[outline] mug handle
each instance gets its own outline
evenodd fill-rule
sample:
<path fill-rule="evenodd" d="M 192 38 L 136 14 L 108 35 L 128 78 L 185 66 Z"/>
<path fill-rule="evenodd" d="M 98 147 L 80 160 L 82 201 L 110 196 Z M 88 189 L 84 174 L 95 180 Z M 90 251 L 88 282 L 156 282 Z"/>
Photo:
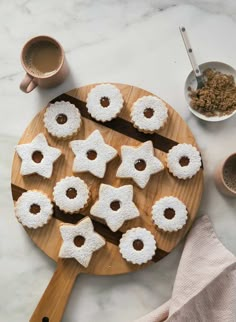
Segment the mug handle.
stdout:
<path fill-rule="evenodd" d="M 39 85 L 34 82 L 34 78 L 30 75 L 26 73 L 26 74 L 20 85 L 20 88 L 23 92 L 28 93 L 32 91 L 32 90 L 38 86 Z"/>

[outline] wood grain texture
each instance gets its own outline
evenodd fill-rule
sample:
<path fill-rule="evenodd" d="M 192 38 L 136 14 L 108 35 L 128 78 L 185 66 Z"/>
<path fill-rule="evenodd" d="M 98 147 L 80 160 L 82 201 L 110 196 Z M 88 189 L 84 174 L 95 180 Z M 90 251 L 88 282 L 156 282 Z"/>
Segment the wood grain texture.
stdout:
<path fill-rule="evenodd" d="M 80 216 L 90 215 L 90 208 L 97 198 L 100 183 L 103 182 L 117 187 L 124 184 L 134 184 L 134 201 L 139 209 L 141 217 L 125 222 L 118 233 L 119 237 L 129 228 L 138 226 L 145 227 L 152 232 L 156 239 L 158 248 L 153 261 L 159 260 L 172 250 L 184 236 L 191 226 L 198 210 L 203 188 L 203 169 L 200 170 L 196 176 L 189 180 L 179 180 L 171 175 L 166 168 L 160 173 L 152 176 L 145 189 L 140 189 L 129 179 L 120 179 L 115 177 L 116 171 L 121 162 L 120 157 L 118 156 L 108 164 L 105 178 L 101 180 L 88 173 L 78 174 L 88 185 L 91 192 L 91 203 Z M 39 133 L 44 133 L 47 138 L 49 144 L 62 150 L 63 155 L 55 162 L 53 174 L 51 179 L 45 179 L 37 175 L 33 175 L 22 177 L 20 173 L 21 160 L 16 153 L 14 157 L 12 171 L 12 187 L 13 199 L 17 200 L 19 193 L 18 189 L 28 190 L 37 189 L 45 192 L 52 199 L 53 186 L 63 177 L 72 175 L 72 164 L 75 157 L 68 145 L 69 140 L 59 140 L 48 134 L 43 124 L 43 117 L 46 106 L 32 121 L 25 131 L 19 143 L 29 143 Z M 102 124 L 84 116 L 82 126 L 79 132 L 73 139 L 85 139 L 94 129 L 99 129 L 106 142 L 118 150 L 119 155 L 121 145 L 128 145 L 137 146 L 151 136 L 140 133 L 136 130 L 131 133 L 139 133 L 130 137 L 127 128 L 131 127 L 130 118 L 130 110 L 133 103 L 140 97 L 153 94 L 139 88 L 122 84 L 115 84 L 121 91 L 125 101 L 123 109 L 119 116 L 121 128 L 113 130 L 109 124 Z M 151 208 L 155 201 L 162 197 L 171 195 L 176 196 L 186 204 L 190 216 L 186 225 L 180 232 L 166 233 L 157 229 L 153 224 L 151 218 Z M 121 256 L 116 242 L 107 235 L 105 247 L 97 251 L 94 255 L 89 266 L 86 270 L 77 262 L 77 271 L 100 275 L 109 275 L 127 273 L 141 268 L 149 264 L 141 265 L 134 265 L 126 262 Z M 155 155 L 166 165 L 166 153 L 170 146 L 180 143 L 189 143 L 196 146 L 196 142 L 190 130 L 186 124 L 173 108 L 167 104 L 169 116 L 166 126 L 158 132 L 158 136 L 152 135 L 152 140 L 156 142 Z M 54 211 L 54 216 L 48 225 L 36 230 L 25 228 L 27 232 L 34 242 L 40 248 L 49 256 L 57 262 L 58 254 L 62 241 L 59 231 L 59 224 L 68 221 L 68 215 Z M 76 100 L 78 109 L 82 103 L 85 109 L 85 103 L 88 93 L 95 84 L 73 90 L 54 100 Z M 97 226 L 96 231 L 101 232 L 103 227 L 109 231 L 104 222 L 96 218 L 91 217 Z M 75 217 L 79 220 L 80 218 L 78 213 Z M 120 127 L 116 120 L 115 126 Z"/>

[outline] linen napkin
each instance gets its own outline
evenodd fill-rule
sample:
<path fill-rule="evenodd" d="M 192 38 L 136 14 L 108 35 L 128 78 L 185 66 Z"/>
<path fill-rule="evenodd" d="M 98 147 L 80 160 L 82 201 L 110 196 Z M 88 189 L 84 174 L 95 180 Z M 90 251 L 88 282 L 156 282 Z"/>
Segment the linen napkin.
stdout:
<path fill-rule="evenodd" d="M 140 319 L 135 322 L 160 322 L 164 321 L 173 322 L 236 322 L 236 257 L 223 246 L 216 236 L 208 216 L 205 215 L 197 219 L 186 240 L 178 269 L 171 299 L 155 310 Z"/>

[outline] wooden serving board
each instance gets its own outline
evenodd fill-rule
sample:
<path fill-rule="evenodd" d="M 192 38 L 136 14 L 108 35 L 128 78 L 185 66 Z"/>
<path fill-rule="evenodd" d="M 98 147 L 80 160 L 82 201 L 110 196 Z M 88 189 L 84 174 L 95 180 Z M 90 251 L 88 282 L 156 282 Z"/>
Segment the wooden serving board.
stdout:
<path fill-rule="evenodd" d="M 109 122 L 101 123 L 91 118 L 86 109 L 86 98 L 90 90 L 97 84 L 93 84 L 72 90 L 56 98 L 52 102 L 64 100 L 73 103 L 80 111 L 83 123 L 79 133 L 73 139 L 83 139 L 96 129 L 99 129 L 106 142 L 118 150 L 119 156 L 109 163 L 104 179 L 99 179 L 88 173 L 78 174 L 88 185 L 92 196 L 90 204 L 82 214 L 65 214 L 54 205 L 54 212 L 53 219 L 44 227 L 37 229 L 25 229 L 37 246 L 58 263 L 58 268 L 30 321 L 59 322 L 63 313 L 67 298 L 70 292 L 77 274 L 81 272 L 99 275 L 112 275 L 126 273 L 142 268 L 152 262 L 156 262 L 171 252 L 174 248 L 185 235 L 191 226 L 197 213 L 203 189 L 203 168 L 190 180 L 180 180 L 172 176 L 168 171 L 166 167 L 166 154 L 170 148 L 179 143 L 189 143 L 197 147 L 196 142 L 188 126 L 174 109 L 167 103 L 169 116 L 167 125 L 156 134 L 145 134 L 136 130 L 130 121 L 130 110 L 133 103 L 140 97 L 152 94 L 142 89 L 133 86 L 121 84 L 115 84 L 121 91 L 125 102 L 120 116 Z M 20 175 L 21 160 L 16 153 L 14 157 L 12 169 L 12 194 L 15 202 L 24 191 L 35 189 L 45 192 L 52 199 L 53 186 L 62 178 L 73 175 L 72 168 L 74 155 L 68 144 L 70 140 L 61 140 L 53 138 L 44 127 L 43 118 L 46 107 L 31 121 L 18 144 L 30 143 L 37 134 L 42 133 L 46 136 L 49 144 L 62 150 L 63 155 L 55 163 L 51 179 L 45 179 L 35 174 L 24 177 Z M 126 222 L 118 232 L 114 233 L 106 225 L 104 221 L 94 218 L 90 214 L 90 208 L 97 198 L 99 186 L 101 182 L 117 187 L 126 184 L 134 184 L 134 201 L 140 212 L 140 217 Z M 63 222 L 76 223 L 86 215 L 91 216 L 96 231 L 106 239 L 106 245 L 94 254 L 88 268 L 84 269 L 76 260 L 57 260 L 62 241 L 59 230 L 59 225 Z M 117 169 L 121 162 L 120 155 L 120 145 L 127 145 L 136 146 L 148 140 L 152 140 L 155 150 L 155 154 L 165 166 L 163 171 L 152 176 L 146 187 L 140 190 L 131 179 L 120 179 L 115 176 Z M 122 233 L 133 227 L 146 227 L 155 237 L 158 247 L 155 255 L 151 261 L 144 265 L 134 265 L 127 262 L 121 257 L 118 246 Z M 188 210 L 188 222 L 182 230 L 172 233 L 166 233 L 157 229 L 154 225 L 151 218 L 151 209 L 154 202 L 162 197 L 174 195 L 184 202 Z"/>

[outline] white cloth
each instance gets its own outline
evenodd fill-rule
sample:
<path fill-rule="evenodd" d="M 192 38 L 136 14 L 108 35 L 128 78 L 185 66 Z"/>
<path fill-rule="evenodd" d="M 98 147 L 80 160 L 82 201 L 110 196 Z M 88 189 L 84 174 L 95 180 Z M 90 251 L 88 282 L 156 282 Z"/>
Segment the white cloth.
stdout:
<path fill-rule="evenodd" d="M 217 238 L 214 231 L 208 216 L 204 215 L 202 218 L 197 219 L 187 238 L 178 269 L 171 299 L 160 307 L 135 322 L 160 322 L 164 321 L 169 322 L 236 322 L 236 257 L 225 248 Z"/>

